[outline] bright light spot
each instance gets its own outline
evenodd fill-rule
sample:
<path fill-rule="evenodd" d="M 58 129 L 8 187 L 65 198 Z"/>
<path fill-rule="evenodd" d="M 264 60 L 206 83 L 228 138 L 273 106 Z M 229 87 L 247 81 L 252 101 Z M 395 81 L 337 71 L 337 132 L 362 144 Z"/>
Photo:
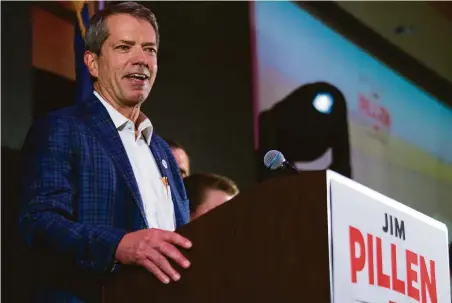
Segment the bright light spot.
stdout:
<path fill-rule="evenodd" d="M 317 94 L 313 101 L 313 106 L 321 113 L 326 114 L 330 114 L 332 110 L 333 104 L 333 98 L 328 94 L 324 93 L 321 93 Z"/>

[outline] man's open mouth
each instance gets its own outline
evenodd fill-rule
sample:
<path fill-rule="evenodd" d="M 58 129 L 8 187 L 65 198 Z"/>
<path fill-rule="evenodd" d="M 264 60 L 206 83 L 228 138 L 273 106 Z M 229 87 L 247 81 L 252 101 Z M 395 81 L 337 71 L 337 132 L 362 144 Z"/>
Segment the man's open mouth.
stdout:
<path fill-rule="evenodd" d="M 141 80 L 145 80 L 149 78 L 150 77 L 145 74 L 137 73 L 131 73 L 133 74 L 129 74 L 124 77 L 134 79 Z"/>

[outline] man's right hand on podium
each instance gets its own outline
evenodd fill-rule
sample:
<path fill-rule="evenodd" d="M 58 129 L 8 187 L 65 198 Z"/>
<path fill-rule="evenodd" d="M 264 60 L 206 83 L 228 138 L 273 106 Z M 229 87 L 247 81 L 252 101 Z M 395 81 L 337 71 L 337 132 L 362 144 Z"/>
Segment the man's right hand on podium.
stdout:
<path fill-rule="evenodd" d="M 160 281 L 166 284 L 170 282 L 170 277 L 175 281 L 180 280 L 180 275 L 170 264 L 167 259 L 169 257 L 179 265 L 184 268 L 188 268 L 190 263 L 175 246 L 176 245 L 187 249 L 191 248 L 192 244 L 189 240 L 174 232 L 151 228 L 129 233 L 125 235 L 119 243 L 115 255 L 116 260 L 122 264 L 133 265 L 138 265 L 144 267 L 150 272 L 154 274 Z"/>

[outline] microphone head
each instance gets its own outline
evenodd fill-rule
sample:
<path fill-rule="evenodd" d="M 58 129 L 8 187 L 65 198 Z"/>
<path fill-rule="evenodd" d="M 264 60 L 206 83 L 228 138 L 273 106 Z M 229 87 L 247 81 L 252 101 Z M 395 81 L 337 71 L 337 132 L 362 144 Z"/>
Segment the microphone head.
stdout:
<path fill-rule="evenodd" d="M 276 150 L 270 150 L 265 154 L 264 159 L 264 165 L 268 168 L 272 170 L 274 170 L 278 169 L 282 167 L 286 161 L 283 154 L 280 151 Z"/>

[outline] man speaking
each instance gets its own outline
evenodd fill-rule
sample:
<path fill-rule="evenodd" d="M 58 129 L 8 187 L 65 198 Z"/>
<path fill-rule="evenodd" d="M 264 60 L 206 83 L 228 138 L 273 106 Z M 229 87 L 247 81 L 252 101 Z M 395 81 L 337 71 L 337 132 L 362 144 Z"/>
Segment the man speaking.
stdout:
<path fill-rule="evenodd" d="M 151 121 L 140 111 L 141 105 L 149 95 L 157 74 L 157 56 L 159 44 L 159 33 L 156 18 L 150 10 L 134 2 L 123 2 L 100 11 L 92 18 L 86 33 L 86 49 L 84 60 L 91 75 L 95 80 L 93 93 L 87 100 L 49 114 L 34 123 L 29 132 L 23 148 L 22 187 L 22 209 L 19 221 L 21 233 L 32 253 L 40 281 L 33 302 L 100 302 L 102 286 L 108 276 L 121 264 L 143 266 L 164 283 L 180 280 L 180 275 L 169 263 L 168 258 L 185 268 L 191 265 L 178 248 L 191 248 L 191 242 L 173 231 L 189 221 L 189 205 L 181 176 L 175 160 L 167 144 L 153 132 Z"/>

